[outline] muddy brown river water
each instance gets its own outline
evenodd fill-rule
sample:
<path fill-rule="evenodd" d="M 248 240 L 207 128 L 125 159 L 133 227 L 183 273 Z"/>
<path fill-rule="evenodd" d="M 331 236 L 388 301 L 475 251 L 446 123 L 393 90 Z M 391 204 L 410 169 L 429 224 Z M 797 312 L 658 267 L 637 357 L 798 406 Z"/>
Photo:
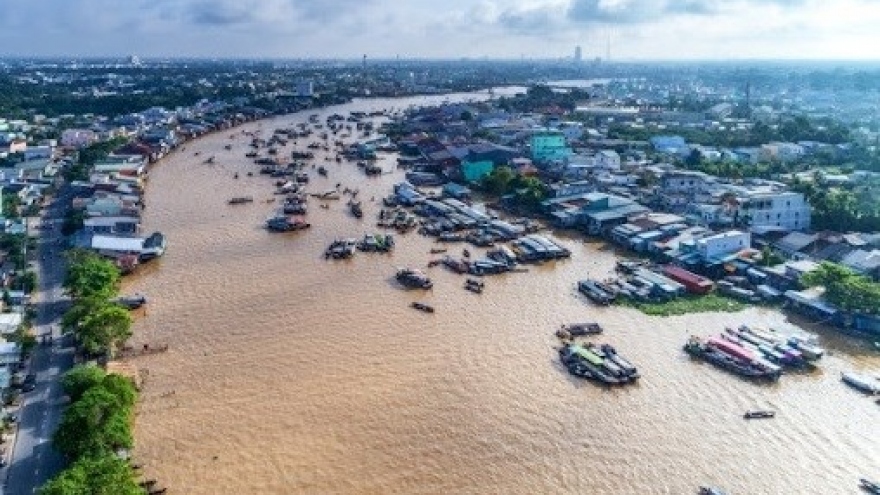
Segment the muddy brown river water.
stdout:
<path fill-rule="evenodd" d="M 650 317 L 628 308 L 597 308 L 575 293 L 575 281 L 586 276 L 602 277 L 611 272 L 617 255 L 601 244 L 576 237 L 559 237 L 574 252 L 570 260 L 530 267 L 530 271 L 488 278 L 482 295 L 463 290 L 463 278 L 439 267 L 427 269 L 435 288 L 424 294 L 401 290 L 392 282 L 396 266 L 426 267 L 434 242 L 415 233 L 396 237 L 397 249 L 389 255 L 359 253 L 348 261 L 325 261 L 321 253 L 332 239 L 373 233 L 381 199 L 403 175 L 389 154 L 381 163 L 387 174 L 367 179 L 353 163 L 326 162 L 328 178 L 313 173 L 309 189 L 322 192 L 338 183 L 360 190 L 366 216 L 360 221 L 349 215 L 342 199 L 323 209 L 310 199 L 310 230 L 282 235 L 267 233 L 262 224 L 278 205 L 268 203 L 274 183 L 245 157 L 250 140 L 241 131 L 259 131 L 268 138 L 274 128 L 308 120 L 305 113 L 253 123 L 196 140 L 162 160 L 150 173 L 144 232 L 163 231 L 170 241 L 166 255 L 126 280 L 125 291 L 148 294 L 151 303 L 135 324 L 135 342 L 169 343 L 168 353 L 135 359 L 147 378 L 136 422 L 136 457 L 148 475 L 180 494 L 692 494 L 701 483 L 721 486 L 735 494 L 856 494 L 859 476 L 880 477 L 880 406 L 839 382 L 842 369 L 880 373 L 880 354 L 865 343 L 799 322 L 801 328 L 818 333 L 830 353 L 815 373 L 786 375 L 776 384 L 755 384 L 690 360 L 680 348 L 690 334 L 706 335 L 742 323 L 789 329 L 799 325 L 777 310 L 753 308 L 736 314 L 701 314 L 666 318 Z M 606 333 L 596 340 L 610 343 L 640 368 L 642 378 L 636 386 L 607 389 L 570 377 L 558 363 L 553 332 L 562 322 L 601 321 Z M 399 108 L 486 95 L 359 101 L 318 111 L 320 117 L 357 110 Z M 777 410 L 774 420 L 745 422 L 741 413 L 756 406 Z M 437 313 L 427 315 L 407 307 L 416 299 L 432 304 Z M 253 204 L 227 206 L 230 196 L 254 196 Z M 214 165 L 202 161 L 215 154 Z"/>

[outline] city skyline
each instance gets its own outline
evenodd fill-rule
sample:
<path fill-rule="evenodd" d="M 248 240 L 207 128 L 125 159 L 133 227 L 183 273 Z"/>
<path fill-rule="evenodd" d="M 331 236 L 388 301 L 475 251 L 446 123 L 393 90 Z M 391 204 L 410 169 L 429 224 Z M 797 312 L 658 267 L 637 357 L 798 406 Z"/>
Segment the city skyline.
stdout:
<path fill-rule="evenodd" d="M 0 20 L 0 55 L 96 57 L 135 54 L 145 57 L 359 58 L 365 52 L 372 58 L 570 58 L 575 45 L 583 46 L 583 59 L 605 58 L 608 40 L 613 44 L 613 60 L 809 59 L 814 60 L 877 60 L 873 47 L 880 44 L 880 35 L 873 30 L 880 19 L 880 2 L 873 0 L 841 0 L 832 4 L 815 0 L 713 0 L 680 2 L 667 0 L 448 0 L 441 11 L 426 0 L 395 2 L 384 0 L 333 0 L 313 3 L 300 0 L 160 0 L 131 2 L 123 8 L 109 0 L 48 1 L 24 3 L 6 11 Z"/>

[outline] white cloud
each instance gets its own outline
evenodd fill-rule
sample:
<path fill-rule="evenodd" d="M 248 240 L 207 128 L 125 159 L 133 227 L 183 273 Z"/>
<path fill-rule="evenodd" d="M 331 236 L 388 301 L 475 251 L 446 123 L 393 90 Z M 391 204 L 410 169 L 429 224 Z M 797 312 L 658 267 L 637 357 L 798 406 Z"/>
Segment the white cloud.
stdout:
<path fill-rule="evenodd" d="M 371 56 L 440 57 L 480 56 L 507 57 L 552 57 L 570 54 L 575 44 L 583 45 L 586 56 L 603 55 L 606 35 L 612 34 L 615 58 L 650 59 L 737 58 L 877 58 L 873 48 L 880 45 L 880 36 L 874 27 L 880 23 L 880 3 L 876 0 L 611 0 L 444 0 L 267 0 L 130 0 L 121 5 L 117 0 L 42 0 L 22 2 L 0 16 L 0 50 L 4 55 L 122 55 L 134 52 L 143 56 L 187 56 L 356 57 L 365 52 Z"/>

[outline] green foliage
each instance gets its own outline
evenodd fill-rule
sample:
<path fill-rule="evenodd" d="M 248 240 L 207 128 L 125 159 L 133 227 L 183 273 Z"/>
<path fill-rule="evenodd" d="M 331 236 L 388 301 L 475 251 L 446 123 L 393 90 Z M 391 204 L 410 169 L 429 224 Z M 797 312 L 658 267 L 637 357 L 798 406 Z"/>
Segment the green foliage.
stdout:
<path fill-rule="evenodd" d="M 128 138 L 122 137 L 118 137 L 105 141 L 97 142 L 82 149 L 78 153 L 78 158 L 77 163 L 82 166 L 89 167 L 93 166 L 98 161 L 104 159 L 114 150 L 128 142 Z"/>
<path fill-rule="evenodd" d="M 85 217 L 85 212 L 81 210 L 67 210 L 61 229 L 62 234 L 66 236 L 72 235 L 83 228 Z"/>
<path fill-rule="evenodd" d="M 26 293 L 31 293 L 36 290 L 38 281 L 36 272 L 32 270 L 28 270 L 15 278 L 13 287 L 18 290 L 22 290 Z"/>
<path fill-rule="evenodd" d="M 21 203 L 20 197 L 14 193 L 4 193 L 2 197 L 2 214 L 5 219 L 15 219 L 20 217 L 19 210 Z"/>
<path fill-rule="evenodd" d="M 77 365 L 64 374 L 61 380 L 61 384 L 65 392 L 70 398 L 72 402 L 78 401 L 86 391 L 102 383 L 104 379 L 108 376 L 106 372 L 98 366 L 85 364 L 87 365 Z"/>
<path fill-rule="evenodd" d="M 876 199 L 880 189 L 880 184 L 866 180 L 851 190 L 836 188 L 824 187 L 820 185 L 821 173 L 813 181 L 803 181 L 795 180 L 792 185 L 793 190 L 804 194 L 812 208 L 812 227 L 817 230 L 825 229 L 870 232 L 880 230 L 880 203 Z"/>
<path fill-rule="evenodd" d="M 137 391 L 132 381 L 118 374 L 106 374 L 101 368 L 86 365 L 73 368 L 62 377 L 62 385 L 73 402 L 65 411 L 60 424 L 52 440 L 57 450 L 73 460 L 73 464 L 41 488 L 40 495 L 133 495 L 146 493 L 137 483 L 136 476 L 128 462 L 116 456 L 118 450 L 131 448 L 133 444 L 131 425 L 137 395 Z"/>
<path fill-rule="evenodd" d="M 874 314 L 880 313 L 880 285 L 842 265 L 824 261 L 817 270 L 804 274 L 800 282 L 809 287 L 816 286 L 821 286 L 825 288 L 825 298 L 832 304 L 847 311 Z"/>
<path fill-rule="evenodd" d="M 138 485 L 135 472 L 127 461 L 111 455 L 103 455 L 96 457 L 80 459 L 41 488 L 39 495 L 143 495 L 147 493 L 143 488 Z"/>
<path fill-rule="evenodd" d="M 108 299 L 118 295 L 120 274 L 119 270 L 112 262 L 92 253 L 85 251 L 74 251 L 68 256 L 70 261 L 66 278 L 63 285 L 72 298 L 76 299 L 91 298 L 99 298 Z"/>
<path fill-rule="evenodd" d="M 79 459 L 85 457 L 96 457 L 113 454 L 120 449 L 130 449 L 133 444 L 130 422 L 133 408 L 112 392 L 99 384 L 89 389 L 74 403 L 66 409 L 58 428 L 52 440 L 57 450 L 72 459 Z"/>
<path fill-rule="evenodd" d="M 132 321 L 129 311 L 117 305 L 107 302 L 92 307 L 90 312 L 81 319 L 73 329 L 74 333 L 86 352 L 94 355 L 111 351 L 129 338 L 132 334 L 131 327 Z"/>
<path fill-rule="evenodd" d="M 765 246 L 761 251 L 761 256 L 759 264 L 762 266 L 768 267 L 778 265 L 784 262 L 784 259 L 773 251 L 769 246 Z"/>
<path fill-rule="evenodd" d="M 700 296 L 688 295 L 662 302 L 640 302 L 625 298 L 619 298 L 615 301 L 621 305 L 633 307 L 648 315 L 657 316 L 668 316 L 708 312 L 738 312 L 748 307 L 743 303 L 725 296 L 714 293 Z"/>
<path fill-rule="evenodd" d="M 519 175 L 510 168 L 506 166 L 495 167 L 493 171 L 482 179 L 481 185 L 484 190 L 492 194 L 499 196 L 514 193 L 517 201 L 526 206 L 536 207 L 546 198 L 547 194 L 546 188 L 543 182 L 538 178 Z"/>

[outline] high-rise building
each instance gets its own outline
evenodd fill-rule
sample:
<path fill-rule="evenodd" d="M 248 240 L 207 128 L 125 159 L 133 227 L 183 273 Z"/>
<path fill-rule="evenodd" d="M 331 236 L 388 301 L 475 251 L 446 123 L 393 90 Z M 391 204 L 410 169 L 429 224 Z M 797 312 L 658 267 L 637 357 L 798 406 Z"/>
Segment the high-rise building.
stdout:
<path fill-rule="evenodd" d="M 582 49 L 579 45 L 575 47 L 574 56 L 574 60 L 577 64 L 582 62 Z"/>

